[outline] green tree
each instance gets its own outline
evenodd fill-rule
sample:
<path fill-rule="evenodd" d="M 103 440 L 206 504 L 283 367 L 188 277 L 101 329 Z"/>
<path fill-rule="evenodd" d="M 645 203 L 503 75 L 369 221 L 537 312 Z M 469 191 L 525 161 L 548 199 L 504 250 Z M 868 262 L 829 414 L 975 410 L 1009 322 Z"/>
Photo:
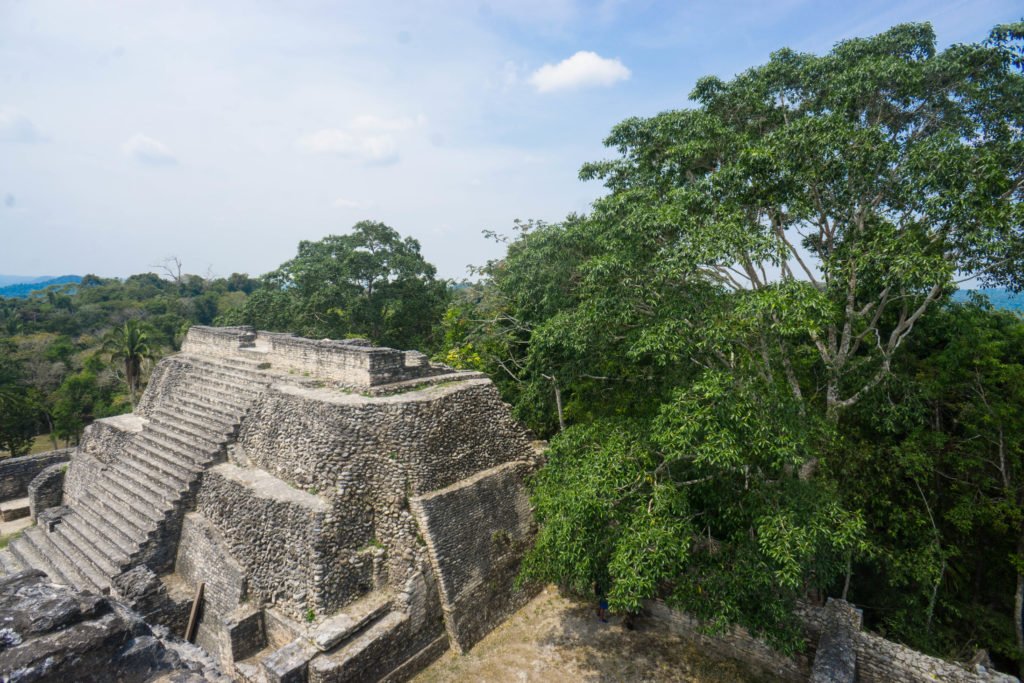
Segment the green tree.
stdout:
<path fill-rule="evenodd" d="M 422 258 L 419 242 L 411 238 L 403 238 L 393 229 L 381 223 L 365 221 L 356 224 L 350 234 L 329 236 L 317 242 L 300 242 L 297 256 L 264 276 L 262 288 L 253 292 L 241 317 L 260 328 L 296 332 L 305 336 L 339 338 L 364 335 L 377 343 L 398 348 L 431 348 L 433 329 L 447 303 L 447 283 L 435 279 L 436 269 Z"/>
<path fill-rule="evenodd" d="M 521 330 L 516 353 L 535 382 L 556 367 L 568 380 L 562 394 L 583 396 L 592 381 L 604 386 L 600 412 L 579 413 L 577 424 L 552 441 L 553 455 L 533 489 L 541 531 L 526 574 L 586 589 L 592 580 L 607 590 L 612 607 L 627 610 L 656 593 L 717 623 L 738 622 L 792 645 L 785 617 L 795 598 L 812 589 L 828 590 L 845 584 L 845 566 L 868 551 L 863 514 L 839 503 L 841 487 L 814 468 L 843 456 L 838 444 L 853 408 L 875 406 L 915 329 L 952 289 L 956 272 L 1016 286 L 1024 250 L 1024 94 L 1022 25 L 996 28 L 987 43 L 937 50 L 929 25 L 901 25 L 873 38 L 844 41 L 823 57 L 784 51 L 732 80 L 702 79 L 694 89 L 695 108 L 622 122 L 606 141 L 620 158 L 583 166 L 582 178 L 602 178 L 610 190 L 587 219 L 557 227 L 566 243 L 582 248 L 554 308 Z M 521 301 L 549 301 L 547 270 L 534 269 L 516 252 L 540 246 L 526 237 L 514 243 L 490 280 L 511 285 Z M 616 415 L 634 417 L 631 429 L 617 427 Z M 648 396 L 634 403 L 638 383 Z"/>
<path fill-rule="evenodd" d="M 154 350 L 150 344 L 148 331 L 138 320 L 129 319 L 122 326 L 115 328 L 105 339 L 101 350 L 110 356 L 112 362 L 118 363 L 123 370 L 124 380 L 128 389 L 131 405 L 135 404 L 141 378 L 143 361 L 154 357 Z"/>

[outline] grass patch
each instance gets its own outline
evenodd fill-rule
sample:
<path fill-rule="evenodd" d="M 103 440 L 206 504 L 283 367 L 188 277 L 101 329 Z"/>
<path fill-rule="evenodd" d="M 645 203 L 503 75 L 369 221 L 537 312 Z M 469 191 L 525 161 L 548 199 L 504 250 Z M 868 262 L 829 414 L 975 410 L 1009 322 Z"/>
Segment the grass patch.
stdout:
<path fill-rule="evenodd" d="M 4 535 L 0 535 L 0 550 L 7 548 L 9 544 L 21 535 L 24 531 L 17 531 L 10 534 Z"/>
<path fill-rule="evenodd" d="M 29 455 L 54 450 L 60 447 L 60 443 L 55 447 L 48 433 L 34 437 L 31 447 L 28 453 Z M 0 450 L 0 459 L 10 457 L 10 452 L 5 450 Z"/>

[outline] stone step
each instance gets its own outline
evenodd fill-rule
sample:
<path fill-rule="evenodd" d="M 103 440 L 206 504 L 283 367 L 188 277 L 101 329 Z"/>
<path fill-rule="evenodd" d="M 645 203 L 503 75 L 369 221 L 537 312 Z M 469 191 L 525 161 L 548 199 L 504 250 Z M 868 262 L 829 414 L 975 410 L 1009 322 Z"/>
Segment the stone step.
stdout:
<path fill-rule="evenodd" d="M 93 582 L 92 577 L 79 566 L 86 563 L 85 559 L 80 557 L 73 550 L 67 550 L 62 546 L 52 541 L 49 534 L 39 527 L 35 527 L 26 531 L 22 538 L 27 543 L 32 544 L 38 555 L 44 557 L 64 579 L 67 584 L 83 590 L 95 592 L 100 592 L 98 585 Z"/>
<path fill-rule="evenodd" d="M 155 435 L 148 435 L 144 438 L 138 438 L 125 450 L 126 454 L 136 455 L 146 460 L 157 469 L 177 478 L 184 482 L 191 481 L 197 473 L 205 469 L 205 464 L 212 460 L 213 456 L 207 453 L 187 451 L 179 444 L 164 441 Z"/>
<path fill-rule="evenodd" d="M 122 502 L 144 513 L 156 521 L 160 521 L 158 515 L 171 506 L 173 500 L 167 500 L 161 492 L 152 490 L 148 485 L 142 485 L 136 479 L 126 475 L 127 463 L 119 462 L 108 471 L 108 475 L 100 482 L 101 486 L 114 495 Z"/>
<path fill-rule="evenodd" d="M 203 388 L 211 388 L 229 395 L 241 397 L 247 400 L 251 400 L 264 390 L 266 385 L 242 378 L 242 379 L 203 370 L 195 377 L 196 383 Z"/>
<path fill-rule="evenodd" d="M 191 404 L 199 410 L 210 406 L 221 413 L 231 415 L 233 420 L 240 421 L 248 407 L 248 401 L 240 401 L 234 396 L 220 394 L 215 391 L 209 391 L 204 388 L 196 387 L 190 385 L 176 389 L 178 399 Z"/>
<path fill-rule="evenodd" d="M 17 561 L 27 568 L 32 568 L 40 570 L 46 573 L 51 582 L 71 586 L 75 585 L 62 574 L 56 566 L 45 557 L 31 541 L 26 533 L 11 543 L 8 548 Z"/>
<path fill-rule="evenodd" d="M 259 377 L 266 378 L 266 371 L 258 367 L 263 363 L 262 359 L 223 358 L 213 359 L 192 354 L 181 353 L 177 356 L 195 366 L 214 369 L 226 372 L 238 372 L 254 378 Z"/>
<path fill-rule="evenodd" d="M 118 549 L 125 557 L 131 557 L 146 540 L 148 535 L 125 525 L 116 524 L 109 513 L 101 515 L 94 510 L 93 506 L 103 509 L 101 504 L 97 501 L 92 501 L 90 496 L 80 504 L 75 507 L 75 513 L 81 522 L 87 525 L 96 536 L 101 536 Z"/>
<path fill-rule="evenodd" d="M 233 418 L 223 421 L 218 421 L 208 414 L 196 414 L 181 406 L 170 407 L 163 404 L 152 413 L 150 421 L 151 425 L 155 423 L 166 429 L 171 429 L 188 434 L 202 435 L 217 443 L 223 443 L 234 433 L 236 424 Z"/>
<path fill-rule="evenodd" d="M 128 566 L 130 553 L 125 551 L 120 547 L 112 542 L 105 536 L 96 532 L 77 511 L 73 511 L 63 517 L 59 526 L 66 535 L 70 534 L 80 537 L 96 550 L 103 563 L 102 567 L 109 577 L 121 572 Z"/>
<path fill-rule="evenodd" d="M 230 429 L 233 433 L 244 413 L 233 407 L 225 408 L 215 406 L 210 403 L 195 401 L 180 393 L 175 395 L 174 399 L 166 403 L 161 409 L 176 415 L 186 415 L 191 419 L 207 421 L 213 424 L 223 425 L 225 429 Z"/>
<path fill-rule="evenodd" d="M 148 517 L 142 517 L 132 509 L 113 498 L 111 494 L 97 486 L 90 492 L 90 496 L 82 499 L 81 504 L 75 507 L 82 509 L 88 508 L 91 512 L 93 517 L 101 520 L 106 529 L 116 529 L 126 536 L 132 539 L 133 545 L 141 545 L 149 539 L 156 526 Z M 113 535 L 112 530 L 108 536 Z"/>
<path fill-rule="evenodd" d="M 247 388 L 232 386 L 224 382 L 220 382 L 203 377 L 196 377 L 190 382 L 177 390 L 185 389 L 187 393 L 201 396 L 213 396 L 227 403 L 234 405 L 245 405 L 251 402 L 259 394 L 259 390 Z"/>
<path fill-rule="evenodd" d="M 105 587 L 109 591 L 110 583 L 110 575 L 117 573 L 116 565 L 109 560 L 102 557 L 102 552 L 77 533 L 74 528 L 66 526 L 63 520 L 56 526 L 54 531 L 46 535 L 47 539 L 63 554 L 78 573 L 83 576 L 101 593 Z"/>
<path fill-rule="evenodd" d="M 374 592 L 346 606 L 343 611 L 328 618 L 317 626 L 311 637 L 313 644 L 321 651 L 328 651 L 345 641 L 350 639 L 377 621 L 391 610 L 392 600 L 390 595 L 380 592 Z"/>
<path fill-rule="evenodd" d="M 147 428 L 142 431 L 136 438 L 134 443 L 148 446 L 161 456 L 174 456 L 169 458 L 169 462 L 177 462 L 183 459 L 198 464 L 204 462 L 210 457 L 211 449 L 198 442 L 188 442 L 177 439 L 172 439 Z M 214 453 L 220 449 L 213 449 Z"/>
<path fill-rule="evenodd" d="M 375 646 L 376 641 L 387 638 L 403 627 L 408 620 L 409 616 L 402 611 L 391 611 L 336 650 L 325 654 L 310 663 L 308 675 L 310 680 L 333 680 L 356 681 L 362 680 L 361 674 L 371 665 L 379 655 Z"/>
<path fill-rule="evenodd" d="M 182 445 L 186 451 L 191 448 L 195 448 L 203 453 L 217 453 L 223 445 L 224 440 L 205 430 L 192 430 L 184 422 L 178 421 L 171 423 L 151 420 L 143 430 L 143 434 L 154 436 L 168 443 L 177 443 Z"/>
<path fill-rule="evenodd" d="M 133 456 L 129 456 L 120 461 L 115 468 L 120 476 L 126 476 L 134 480 L 136 484 L 149 490 L 156 499 L 170 503 L 174 502 L 188 486 L 165 474 L 161 471 L 154 471 L 143 461 Z"/>
<path fill-rule="evenodd" d="M 162 507 L 163 503 L 152 500 L 151 494 L 138 491 L 136 487 L 121 478 L 110 478 L 106 477 L 95 481 L 100 490 L 95 492 L 98 499 L 108 507 L 118 511 L 126 521 L 134 525 L 137 529 L 148 532 L 165 519 L 166 515 Z"/>
<path fill-rule="evenodd" d="M 10 551 L 6 549 L 2 549 L 0 552 L 0 575 L 8 575 L 22 571 L 25 567 Z"/>

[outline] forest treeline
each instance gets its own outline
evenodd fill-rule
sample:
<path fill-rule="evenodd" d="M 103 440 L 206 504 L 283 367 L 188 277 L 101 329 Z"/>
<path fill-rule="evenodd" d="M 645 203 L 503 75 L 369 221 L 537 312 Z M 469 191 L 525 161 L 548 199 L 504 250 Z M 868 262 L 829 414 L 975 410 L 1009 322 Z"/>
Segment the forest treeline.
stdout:
<path fill-rule="evenodd" d="M 75 289 L 0 302 L 0 429 L 74 440 L 90 419 L 131 409 L 133 357 L 143 381 L 152 359 L 177 348 L 189 324 L 242 324 L 317 337 L 365 336 L 388 346 L 425 349 L 450 366 L 488 371 L 521 420 L 551 443 L 544 466 L 531 483 L 539 533 L 522 578 L 554 582 L 583 596 L 606 595 L 613 611 L 630 612 L 655 595 L 702 618 L 714 629 L 740 623 L 787 651 L 802 647 L 793 609 L 797 600 L 842 596 L 864 609 L 868 627 L 924 651 L 964 659 L 983 647 L 1007 671 L 1024 666 L 1024 321 L 979 299 L 957 302 L 951 297 L 965 276 L 1019 291 L 1024 281 L 1024 24 L 996 27 L 986 42 L 938 50 L 930 25 L 911 23 L 870 38 L 844 41 L 822 57 L 785 50 L 727 82 L 710 76 L 696 83 L 690 108 L 621 122 L 605 141 L 613 158 L 583 165 L 581 178 L 603 181 L 608 190 L 589 213 L 551 224 L 527 220 L 503 237 L 506 253 L 457 286 L 438 279 L 417 242 L 380 223 L 360 222 L 348 234 L 300 243 L 296 256 L 260 278 L 137 275 L 122 281 L 88 277 Z M 18 440 L 6 436 L 0 447 L 19 452 Z"/>

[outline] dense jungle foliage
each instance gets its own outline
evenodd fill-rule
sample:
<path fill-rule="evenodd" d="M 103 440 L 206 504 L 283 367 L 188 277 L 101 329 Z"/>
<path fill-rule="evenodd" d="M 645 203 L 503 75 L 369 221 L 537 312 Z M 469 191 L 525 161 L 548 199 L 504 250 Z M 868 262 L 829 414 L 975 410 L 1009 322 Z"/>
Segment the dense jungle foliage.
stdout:
<path fill-rule="evenodd" d="M 507 251 L 456 288 L 437 278 L 416 242 L 379 223 L 361 222 L 348 234 L 300 244 L 297 255 L 261 278 L 137 275 L 120 282 L 88 276 L 78 287 L 0 303 L 0 448 L 19 454 L 33 434 L 48 433 L 72 443 L 91 419 L 128 410 L 154 358 L 177 348 L 188 324 L 243 324 L 318 337 L 364 336 L 384 345 L 427 350 L 449 365 L 488 371 L 523 422 L 551 441 L 546 464 L 531 483 L 540 534 L 524 565 L 523 578 L 555 582 L 583 596 L 606 595 L 613 610 L 629 613 L 656 595 L 705 619 L 712 628 L 741 623 L 787 651 L 803 646 L 793 612 L 795 601 L 845 597 L 865 610 L 867 626 L 921 650 L 957 658 L 986 647 L 1004 670 L 1024 667 L 1024 321 L 979 299 L 952 297 L 964 277 L 1019 291 L 1024 279 L 1024 24 L 997 27 L 985 43 L 937 49 L 930 25 L 901 25 L 873 38 L 844 41 L 823 57 L 785 50 L 729 81 L 706 77 L 695 85 L 693 107 L 620 123 L 606 140 L 614 158 L 584 165 L 581 178 L 603 180 L 608 190 L 589 213 L 554 224 L 523 222 L 504 241 Z"/>
<path fill-rule="evenodd" d="M 540 532 L 523 576 L 558 583 L 583 595 L 606 594 L 613 610 L 636 611 L 642 600 L 656 595 L 719 626 L 741 623 L 788 650 L 801 644 L 792 609 L 797 599 L 844 596 L 865 609 L 869 626 L 926 651 L 959 657 L 987 647 L 1005 669 L 1024 666 L 1021 614 L 1024 597 L 1024 330 L 1020 318 L 978 302 L 952 302 L 958 279 L 974 276 L 991 285 L 1019 289 L 1024 275 L 1024 24 L 996 28 L 987 42 L 938 50 L 929 25 L 901 25 L 873 38 L 844 41 L 823 57 L 780 50 L 765 64 L 725 81 L 709 77 L 696 83 L 692 108 L 621 122 L 606 140 L 615 157 L 583 166 L 581 178 L 603 180 L 609 191 L 587 216 L 572 216 L 560 224 L 523 223 L 508 241 L 507 256 L 480 269 L 481 281 L 461 291 L 445 317 L 448 363 L 490 371 L 529 426 L 552 437 L 547 464 L 534 480 L 533 496 Z"/>

